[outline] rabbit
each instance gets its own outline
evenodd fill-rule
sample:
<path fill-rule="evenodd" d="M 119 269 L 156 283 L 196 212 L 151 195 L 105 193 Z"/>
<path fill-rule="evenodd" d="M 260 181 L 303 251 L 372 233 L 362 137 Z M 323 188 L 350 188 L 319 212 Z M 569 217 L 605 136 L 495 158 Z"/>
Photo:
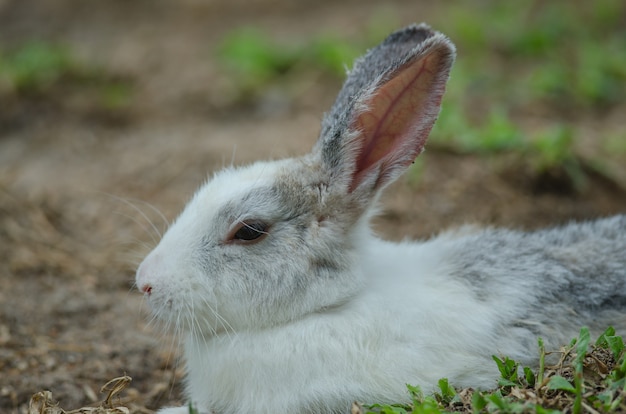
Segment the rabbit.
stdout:
<path fill-rule="evenodd" d="M 495 388 L 499 374 L 491 355 L 506 355 L 526 365 L 538 364 L 537 338 L 541 336 L 549 349 L 569 342 L 584 324 L 597 333 L 612 324 L 620 333 L 626 329 L 626 215 L 532 232 L 477 227 L 445 232 L 429 240 L 392 243 L 376 237 L 368 225 L 384 189 L 410 166 L 421 152 L 438 113 L 456 48 L 447 37 L 422 24 L 399 29 L 356 61 L 331 110 L 324 116 L 319 139 L 311 153 L 298 158 L 258 162 L 242 167 L 230 167 L 215 174 L 197 192 L 137 270 L 136 283 L 156 317 L 183 337 L 186 366 L 186 397 L 197 413 L 347 413 L 352 402 L 399 403 L 410 401 L 405 384 L 416 384 L 429 393 L 444 376 L 456 387 Z M 161 409 L 160 414 L 189 413 L 188 406 Z"/>

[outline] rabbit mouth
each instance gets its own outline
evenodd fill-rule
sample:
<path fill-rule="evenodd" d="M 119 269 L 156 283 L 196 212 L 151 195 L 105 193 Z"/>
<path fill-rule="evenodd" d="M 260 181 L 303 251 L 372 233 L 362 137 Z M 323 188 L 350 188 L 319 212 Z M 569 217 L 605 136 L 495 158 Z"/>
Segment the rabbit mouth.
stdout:
<path fill-rule="evenodd" d="M 193 299 L 181 301 L 177 301 L 173 298 L 167 298 L 161 301 L 157 298 L 150 297 L 149 302 L 152 313 L 153 319 L 159 323 L 164 329 L 177 335 L 190 335 L 195 337 L 207 339 L 216 336 L 234 333 L 234 329 L 227 320 L 215 311 L 215 307 L 202 300 L 202 307 L 195 307 Z"/>

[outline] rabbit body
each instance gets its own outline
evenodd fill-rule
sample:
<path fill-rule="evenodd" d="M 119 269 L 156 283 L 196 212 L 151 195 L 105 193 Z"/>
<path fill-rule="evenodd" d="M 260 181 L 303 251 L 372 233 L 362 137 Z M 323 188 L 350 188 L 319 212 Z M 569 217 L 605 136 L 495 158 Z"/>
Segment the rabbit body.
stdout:
<path fill-rule="evenodd" d="M 286 281 L 262 279 L 263 286 L 255 286 L 255 280 L 246 281 L 250 296 L 233 297 L 234 305 L 218 304 L 214 307 L 232 326 L 216 319 L 212 328 L 219 333 L 212 335 L 199 326 L 212 316 L 198 314 L 190 324 L 186 340 L 187 393 L 199 412 L 232 413 L 309 412 L 314 413 L 347 412 L 352 400 L 370 402 L 402 402 L 408 399 L 405 383 L 421 385 L 425 391 L 430 391 L 440 378 L 448 378 L 455 386 L 493 389 L 499 376 L 491 355 L 506 355 L 526 365 L 536 366 L 538 355 L 536 338 L 543 337 L 548 349 L 555 349 L 577 335 L 578 329 L 585 324 L 597 334 L 609 324 L 626 333 L 626 215 L 529 233 L 497 229 L 473 229 L 449 232 L 424 242 L 391 243 L 371 236 L 365 222 L 352 233 L 353 250 L 342 258 L 348 274 L 340 276 L 341 281 L 352 280 L 344 292 L 339 285 L 329 290 L 324 277 L 310 299 L 295 286 L 279 286 Z M 260 295 L 273 293 L 299 301 L 299 305 L 285 304 L 282 312 L 262 320 L 263 312 L 253 313 L 261 304 L 252 304 L 246 320 L 228 317 L 246 307 L 241 301 L 252 303 L 255 289 Z M 218 175 L 210 185 L 202 190 L 188 207 L 212 206 L 202 196 L 220 196 L 212 184 L 221 181 Z M 184 233 L 194 230 L 178 222 L 161 242 L 166 249 L 174 248 L 178 228 Z M 194 303 L 194 295 L 209 296 L 205 286 L 194 286 L 183 297 Z M 302 245 L 293 247 L 307 250 L 318 241 L 319 234 L 304 235 Z M 176 271 L 182 275 L 196 271 L 184 267 L 184 256 Z M 285 259 L 296 255 L 296 249 L 284 252 Z M 267 173 L 266 164 L 251 168 Z M 203 225 L 192 219 L 189 226 Z M 180 296 L 185 290 L 170 293 Z M 273 325 L 270 320 L 284 320 Z M 269 297 L 259 298 L 267 304 Z"/>
<path fill-rule="evenodd" d="M 321 413 L 348 412 L 352 401 L 387 403 L 408 401 L 405 383 L 419 385 L 428 393 L 443 376 L 456 386 L 486 388 L 495 387 L 499 373 L 490 356 L 500 353 L 530 366 L 537 363 L 536 339 L 541 336 L 549 349 L 567 342 L 586 324 L 596 333 L 610 325 L 626 333 L 626 215 L 529 233 L 495 229 L 462 228 L 422 242 L 391 243 L 374 237 L 368 225 L 384 187 L 398 177 L 421 151 L 436 116 L 455 49 L 447 39 L 422 25 L 409 27 L 395 33 L 356 64 L 330 113 L 325 116 L 320 138 L 311 155 L 229 169 L 217 173 L 197 193 L 137 271 L 137 286 L 144 292 L 155 315 L 185 337 L 186 387 L 190 403 L 201 413 Z M 188 413 L 188 407 L 166 408 L 161 413 Z"/>

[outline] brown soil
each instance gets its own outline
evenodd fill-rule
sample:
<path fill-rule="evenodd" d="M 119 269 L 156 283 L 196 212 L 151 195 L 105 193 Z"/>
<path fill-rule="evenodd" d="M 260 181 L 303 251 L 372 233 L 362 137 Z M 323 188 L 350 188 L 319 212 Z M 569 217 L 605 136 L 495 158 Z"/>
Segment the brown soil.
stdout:
<path fill-rule="evenodd" d="M 237 108 L 220 97 L 212 51 L 225 32 L 239 25 L 254 24 L 277 36 L 303 38 L 325 30 L 355 36 L 380 9 L 375 2 L 291 2 L 284 0 L 177 1 L 155 0 L 85 2 L 80 0 L 6 0 L 0 1 L 0 46 L 12 47 L 32 38 L 67 44 L 75 55 L 133 83 L 133 101 L 121 111 L 107 111 L 84 103 L 70 88 L 12 103 L 0 113 L 0 390 L 0 413 L 25 413 L 31 394 L 48 389 L 68 410 L 103 400 L 98 388 L 112 378 L 127 374 L 134 379 L 124 395 L 130 406 L 153 408 L 180 402 L 182 370 L 175 340 L 146 323 L 150 317 L 140 295 L 133 287 L 135 267 L 207 174 L 225 164 L 302 154 L 314 144 L 322 112 L 329 106 L 339 85 L 336 81 L 306 84 L 282 106 L 264 102 L 252 107 Z M 534 177 L 505 156 L 479 157 L 433 149 L 424 154 L 424 170 L 417 185 L 407 178 L 394 185 L 384 196 L 385 211 L 376 222 L 376 229 L 387 238 L 426 237 L 445 228 L 469 222 L 530 228 L 605 215 L 625 210 L 626 194 L 620 186 L 596 174 L 590 174 L 587 188 L 580 193 L 564 187 L 562 177 Z M 402 24 L 430 19 L 432 11 L 415 1 L 397 2 Z"/>

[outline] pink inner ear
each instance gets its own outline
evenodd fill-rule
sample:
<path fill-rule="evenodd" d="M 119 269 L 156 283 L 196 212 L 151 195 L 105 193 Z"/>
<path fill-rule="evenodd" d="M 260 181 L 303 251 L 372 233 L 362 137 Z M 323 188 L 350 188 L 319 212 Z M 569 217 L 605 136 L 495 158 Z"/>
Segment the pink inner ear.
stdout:
<path fill-rule="evenodd" d="M 405 64 L 390 80 L 378 88 L 365 102 L 365 109 L 354 119 L 353 130 L 360 131 L 355 140 L 360 141 L 360 150 L 356 163 L 351 190 L 355 189 L 370 172 L 378 170 L 376 188 L 386 184 L 411 164 L 423 149 L 425 142 L 437 116 L 447 77 L 447 67 L 442 75 L 441 53 L 431 52 Z"/>

